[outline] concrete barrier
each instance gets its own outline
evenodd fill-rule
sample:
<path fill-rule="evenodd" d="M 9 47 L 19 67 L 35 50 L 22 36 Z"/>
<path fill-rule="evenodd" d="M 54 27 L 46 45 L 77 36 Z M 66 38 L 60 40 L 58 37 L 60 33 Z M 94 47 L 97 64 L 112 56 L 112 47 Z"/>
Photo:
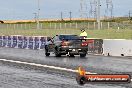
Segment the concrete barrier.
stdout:
<path fill-rule="evenodd" d="M 29 42 L 28 37 L 24 36 L 23 39 L 23 44 L 22 48 L 24 49 L 28 49 L 28 40 Z"/>
<path fill-rule="evenodd" d="M 132 40 L 118 39 L 104 39 L 90 38 L 85 39 L 87 40 L 88 44 L 88 53 L 91 54 L 101 54 L 107 56 L 132 56 Z M 44 36 L 29 36 L 15 35 L 7 36 L 4 35 L 0 36 L 0 47 L 8 47 L 17 48 L 30 49 L 41 50 L 45 48 L 45 43 L 46 45 L 47 41 L 50 37 Z"/>
<path fill-rule="evenodd" d="M 40 49 L 44 49 L 46 41 L 46 37 L 41 37 L 40 40 L 41 41 L 40 45 Z"/>
<path fill-rule="evenodd" d="M 40 49 L 40 43 L 41 45 L 40 38 L 42 37 L 38 36 L 34 36 L 34 44 L 35 42 L 34 47 L 35 50 Z"/>
<path fill-rule="evenodd" d="M 2 35 L 1 37 L 0 35 L 0 47 L 2 47 L 3 39 Z"/>
<path fill-rule="evenodd" d="M 132 56 L 132 40 L 118 39 L 104 39 L 103 42 L 103 54 L 106 56 Z"/>
<path fill-rule="evenodd" d="M 29 39 L 29 40 L 28 43 L 29 41 L 28 45 L 28 49 L 34 49 L 34 37 L 30 36 Z"/>
<path fill-rule="evenodd" d="M 13 41 L 12 39 L 12 36 L 7 36 L 7 47 L 10 47 L 11 49 Z"/>
<path fill-rule="evenodd" d="M 43 36 L 28 36 L 16 35 L 6 36 L 2 35 L 4 36 L 0 36 L 0 47 L 7 47 L 18 48 L 29 49 L 33 49 L 37 50 L 44 49 L 45 45 L 46 42 L 48 38 L 49 38 L 51 37 Z"/>
<path fill-rule="evenodd" d="M 18 48 L 21 48 L 22 50 L 23 46 L 23 42 L 24 44 L 23 40 L 24 40 L 22 35 L 18 36 L 18 38 L 17 44 Z"/>
<path fill-rule="evenodd" d="M 2 47 L 7 47 L 7 36 L 2 36 L 3 40 Z"/>
<path fill-rule="evenodd" d="M 18 48 L 18 36 L 20 35 L 14 35 L 12 36 L 13 40 L 12 48 Z"/>

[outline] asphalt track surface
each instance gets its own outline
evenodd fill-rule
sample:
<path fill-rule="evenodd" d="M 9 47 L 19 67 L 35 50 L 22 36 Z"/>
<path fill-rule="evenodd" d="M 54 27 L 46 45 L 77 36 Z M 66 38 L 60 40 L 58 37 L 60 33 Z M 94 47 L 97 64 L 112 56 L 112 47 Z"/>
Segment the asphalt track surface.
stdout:
<path fill-rule="evenodd" d="M 2 61 L 0 61 L 0 88 L 132 88 L 132 83 L 126 84 L 87 84 L 83 86 L 81 86 L 77 84 L 75 79 L 76 75 L 75 73 L 67 71 L 63 71 L 57 70 L 41 67 L 27 65 L 21 64 L 13 63 Z M 102 73 L 107 74 L 112 73 L 110 74 L 119 73 L 126 73 L 132 75 L 132 57 L 109 57 L 99 56 L 87 55 L 87 57 L 85 58 L 81 58 L 78 56 L 73 57 L 73 58 L 65 56 L 63 56 L 59 58 L 55 57 L 53 54 L 49 57 L 45 57 L 44 52 L 43 50 L 26 50 L 22 49 L 4 48 L 0 48 L 0 59 L 12 60 L 16 61 L 20 61 L 29 63 L 33 63 L 45 65 L 53 66 L 71 69 L 75 69 L 75 70 L 79 67 L 77 66 L 82 66 L 88 71 L 94 73 Z"/>

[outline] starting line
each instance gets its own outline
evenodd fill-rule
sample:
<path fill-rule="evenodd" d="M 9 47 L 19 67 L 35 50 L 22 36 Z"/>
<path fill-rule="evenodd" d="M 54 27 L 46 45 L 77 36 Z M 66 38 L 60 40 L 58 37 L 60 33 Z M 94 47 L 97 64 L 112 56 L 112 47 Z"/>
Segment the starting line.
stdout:
<path fill-rule="evenodd" d="M 78 73 L 78 70 L 69 69 L 60 67 L 52 66 L 39 64 L 26 62 L 20 61 L 10 60 L 4 59 L 0 59 L 0 61 L 8 62 L 13 63 L 21 64 L 34 66 L 47 68 L 52 69 L 64 71 L 71 72 Z M 86 74 L 98 74 L 96 73 L 86 72 Z M 132 82 L 132 79 L 131 80 Z"/>

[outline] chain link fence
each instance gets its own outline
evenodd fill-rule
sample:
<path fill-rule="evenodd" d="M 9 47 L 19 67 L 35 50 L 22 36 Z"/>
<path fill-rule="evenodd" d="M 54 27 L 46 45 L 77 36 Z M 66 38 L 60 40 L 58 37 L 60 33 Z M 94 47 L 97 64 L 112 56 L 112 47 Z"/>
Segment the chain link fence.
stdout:
<path fill-rule="evenodd" d="M 79 22 L 65 23 L 56 23 L 50 22 L 52 23 L 48 22 L 48 23 L 46 22 L 44 23 L 40 23 L 39 25 L 40 29 L 73 29 L 86 28 L 92 30 L 97 29 L 97 22 L 83 22 L 77 23 Z M 35 29 L 37 28 L 37 24 L 35 23 L 17 23 L 15 24 L 0 24 L 0 29 Z M 109 22 L 101 22 L 101 29 L 132 29 L 132 25 L 128 23 L 123 23 Z"/>

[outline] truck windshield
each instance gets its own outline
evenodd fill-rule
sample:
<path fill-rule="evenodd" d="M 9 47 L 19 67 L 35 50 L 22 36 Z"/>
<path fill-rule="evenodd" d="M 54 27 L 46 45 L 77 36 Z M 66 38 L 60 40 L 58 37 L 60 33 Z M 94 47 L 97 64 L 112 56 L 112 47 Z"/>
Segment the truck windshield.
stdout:
<path fill-rule="evenodd" d="M 80 39 L 80 37 L 76 35 L 61 35 L 59 36 L 60 40 L 76 40 Z"/>

